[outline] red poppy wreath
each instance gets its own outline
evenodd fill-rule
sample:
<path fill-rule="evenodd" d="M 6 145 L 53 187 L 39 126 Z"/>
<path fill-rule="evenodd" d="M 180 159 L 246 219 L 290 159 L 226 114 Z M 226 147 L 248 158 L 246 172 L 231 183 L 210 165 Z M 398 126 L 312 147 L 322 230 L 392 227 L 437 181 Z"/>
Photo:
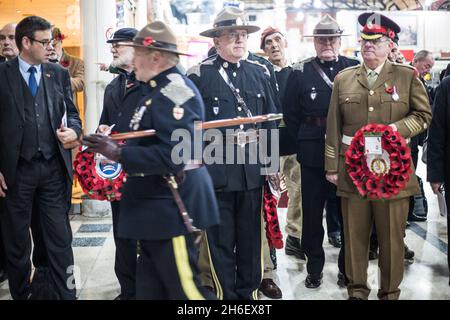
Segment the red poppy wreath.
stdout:
<path fill-rule="evenodd" d="M 387 199 L 393 196 L 398 195 L 400 191 L 404 189 L 412 171 L 411 166 L 411 154 L 404 138 L 390 126 L 378 124 L 369 124 L 360 129 L 355 135 L 350 145 L 345 154 L 348 173 L 361 196 L 373 199 Z M 365 137 L 374 134 L 381 135 L 381 140 L 382 154 L 375 156 L 366 153 L 365 142 Z"/>
<path fill-rule="evenodd" d="M 266 236 L 268 241 L 269 247 L 279 249 L 283 249 L 283 236 L 281 232 L 278 216 L 277 209 L 278 200 L 272 192 L 267 181 L 264 187 L 263 200 L 264 219 L 266 223 Z"/>
<path fill-rule="evenodd" d="M 83 151 L 81 146 L 80 150 L 77 154 L 74 163 L 74 174 L 78 180 L 84 192 L 90 199 L 112 201 L 119 201 L 121 197 L 123 184 L 124 184 L 126 175 L 120 163 L 116 163 L 106 158 L 99 154 L 95 154 L 87 151 Z"/>

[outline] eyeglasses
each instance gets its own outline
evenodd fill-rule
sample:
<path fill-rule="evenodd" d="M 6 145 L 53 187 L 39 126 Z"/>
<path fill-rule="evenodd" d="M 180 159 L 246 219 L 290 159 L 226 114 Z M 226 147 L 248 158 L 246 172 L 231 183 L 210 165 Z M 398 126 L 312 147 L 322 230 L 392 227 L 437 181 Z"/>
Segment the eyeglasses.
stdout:
<path fill-rule="evenodd" d="M 372 40 L 361 39 L 360 42 L 363 46 L 364 45 L 368 43 L 369 43 L 375 46 L 379 46 L 383 43 L 385 42 L 389 42 L 391 40 L 387 39 L 380 38 L 376 39 L 372 39 Z"/>
<path fill-rule="evenodd" d="M 328 44 L 326 43 L 330 42 L 330 44 L 334 44 L 338 41 L 339 37 L 315 37 L 316 41 L 321 44 Z"/>
<path fill-rule="evenodd" d="M 248 39 L 248 35 L 247 32 L 239 32 L 233 31 L 225 34 L 221 34 L 229 40 L 232 40 L 237 41 L 242 37 L 244 39 Z"/>
<path fill-rule="evenodd" d="M 111 48 L 116 49 L 120 48 L 121 46 L 122 45 L 117 42 L 114 42 L 110 44 Z"/>
<path fill-rule="evenodd" d="M 53 41 L 54 41 L 53 39 L 49 40 L 39 40 L 32 38 L 28 38 L 33 42 L 37 42 L 43 45 L 44 48 L 49 48 L 47 47 L 53 46 Z"/>

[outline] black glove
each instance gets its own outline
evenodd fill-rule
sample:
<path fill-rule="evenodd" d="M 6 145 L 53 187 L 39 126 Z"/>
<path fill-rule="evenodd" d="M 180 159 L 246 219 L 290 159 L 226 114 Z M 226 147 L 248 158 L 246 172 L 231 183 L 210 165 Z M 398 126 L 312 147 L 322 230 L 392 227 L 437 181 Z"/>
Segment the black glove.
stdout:
<path fill-rule="evenodd" d="M 112 161 L 119 162 L 121 155 L 121 149 L 117 142 L 116 142 L 109 137 L 104 135 L 98 134 L 92 134 L 94 135 L 85 136 L 83 139 L 83 144 L 89 148 L 87 150 L 94 153 L 99 153 Z"/>

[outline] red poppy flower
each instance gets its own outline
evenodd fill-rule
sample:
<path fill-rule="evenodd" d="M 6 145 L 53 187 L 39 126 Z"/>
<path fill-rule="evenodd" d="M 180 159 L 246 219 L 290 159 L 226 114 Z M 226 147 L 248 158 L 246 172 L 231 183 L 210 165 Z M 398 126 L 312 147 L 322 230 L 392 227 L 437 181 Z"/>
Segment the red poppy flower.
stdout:
<path fill-rule="evenodd" d="M 143 41 L 143 45 L 147 47 L 150 46 L 155 42 L 153 38 L 149 36 L 150 37 L 145 37 Z"/>
<path fill-rule="evenodd" d="M 65 68 L 68 68 L 70 65 L 70 61 L 66 60 L 62 60 L 64 61 L 60 61 L 60 65 Z"/>
<path fill-rule="evenodd" d="M 385 88 L 385 92 L 389 94 L 393 94 L 394 92 L 394 87 L 392 86 L 388 86 Z"/>
<path fill-rule="evenodd" d="M 389 29 L 388 33 L 388 37 L 391 39 L 394 39 L 395 37 L 395 32 L 394 31 Z"/>

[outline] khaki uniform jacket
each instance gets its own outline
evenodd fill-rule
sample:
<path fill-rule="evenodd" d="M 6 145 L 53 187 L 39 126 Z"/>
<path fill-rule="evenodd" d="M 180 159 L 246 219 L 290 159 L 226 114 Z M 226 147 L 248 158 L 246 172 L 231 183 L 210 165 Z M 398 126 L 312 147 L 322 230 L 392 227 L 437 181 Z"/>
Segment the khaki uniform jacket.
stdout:
<path fill-rule="evenodd" d="M 71 85 L 73 96 L 73 100 L 76 106 L 77 110 L 81 113 L 78 103 L 77 92 L 82 92 L 85 86 L 84 73 L 84 61 L 74 56 L 72 56 L 63 51 L 63 54 L 60 60 L 60 65 L 65 68 L 69 70 Z M 84 120 L 84 110 L 82 117 Z"/>
<path fill-rule="evenodd" d="M 336 76 L 327 120 L 327 126 L 325 152 L 325 171 L 338 173 L 338 195 L 344 197 L 360 196 L 350 177 L 347 172 L 347 166 L 345 162 L 345 152 L 349 146 L 342 142 L 342 135 L 353 137 L 356 132 L 364 126 L 370 123 L 383 124 L 395 124 L 399 132 L 406 140 L 426 130 L 431 121 L 431 111 L 426 90 L 418 78 L 414 68 L 406 65 L 394 64 L 386 61 L 373 87 L 369 88 L 367 80 L 367 73 L 364 65 L 357 66 L 345 69 Z M 421 193 L 413 167 L 410 179 L 405 188 L 396 196 L 390 199 L 398 199 Z M 386 92 L 386 86 L 396 86 L 399 97 L 399 101 L 394 101 L 391 94 Z"/>
<path fill-rule="evenodd" d="M 85 83 L 84 78 L 84 64 L 83 60 L 68 54 L 64 51 L 62 56 L 60 60 L 60 64 L 64 67 L 68 69 L 71 79 L 71 85 L 73 93 L 80 92 L 84 90 Z"/>

